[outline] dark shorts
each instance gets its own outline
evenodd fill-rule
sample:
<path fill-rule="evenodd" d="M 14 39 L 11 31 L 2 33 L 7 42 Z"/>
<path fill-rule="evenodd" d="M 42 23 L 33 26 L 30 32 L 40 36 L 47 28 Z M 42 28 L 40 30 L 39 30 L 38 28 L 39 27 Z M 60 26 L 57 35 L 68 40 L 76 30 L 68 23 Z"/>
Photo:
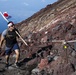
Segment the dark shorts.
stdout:
<path fill-rule="evenodd" d="M 5 53 L 6 55 L 10 55 L 14 49 L 15 52 L 16 48 L 18 50 L 20 50 L 18 44 L 16 44 L 18 43 L 14 44 L 14 46 L 10 48 L 8 47 L 5 48 Z"/>

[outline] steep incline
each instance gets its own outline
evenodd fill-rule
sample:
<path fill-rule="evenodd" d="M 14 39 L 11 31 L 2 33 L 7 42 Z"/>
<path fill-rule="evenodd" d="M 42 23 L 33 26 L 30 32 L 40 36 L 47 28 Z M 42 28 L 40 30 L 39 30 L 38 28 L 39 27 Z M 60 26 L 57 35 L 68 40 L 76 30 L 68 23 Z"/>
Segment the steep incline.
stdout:
<path fill-rule="evenodd" d="M 55 24 L 54 23 L 54 20 L 56 23 L 56 21 L 60 16 L 60 19 L 64 19 L 63 18 L 65 19 L 68 14 L 68 13 L 72 13 L 68 11 L 73 9 L 71 8 L 74 8 L 76 5 L 76 1 L 74 0 L 73 1 L 69 0 L 70 1 L 66 0 L 61 0 L 63 1 L 59 1 L 51 5 L 49 5 L 45 8 L 40 10 L 39 12 L 35 13 L 35 14 L 24 21 L 23 20 L 20 24 L 19 30 L 20 28 L 22 35 L 23 35 L 29 32 L 30 30 L 31 32 L 36 31 L 36 32 L 39 31 L 42 27 L 44 30 L 45 26 L 46 28 L 48 24 L 50 28 L 50 25 L 53 25 L 51 23 Z M 66 14 L 65 16 L 63 15 Z"/>
<path fill-rule="evenodd" d="M 66 40 L 64 41 L 75 40 L 76 38 L 76 0 L 57 0 L 59 1 L 55 3 L 50 5 L 47 5 L 46 8 L 41 9 L 41 10 L 22 22 L 17 24 L 16 26 L 19 30 L 23 39 L 27 42 L 29 46 L 28 47 L 24 45 L 24 43 L 20 41 L 19 43 L 21 50 L 20 65 L 21 69 L 15 69 L 15 72 L 14 69 L 9 69 L 11 70 L 11 74 L 9 71 L 8 69 L 7 71 L 3 70 L 2 69 L 0 74 L 5 75 L 12 74 L 10 75 L 76 75 L 76 43 L 74 42 L 70 43 L 66 43 L 66 45 L 63 44 L 63 42 L 53 42 L 51 41 L 60 40 Z M 11 54 L 13 55 L 10 57 L 14 59 L 15 55 Z M 14 62 L 12 61 L 14 60 L 10 59 L 11 62 Z M 3 61 L 4 63 L 4 59 L 3 57 Z M 2 65 L 1 63 L 0 65 Z"/>

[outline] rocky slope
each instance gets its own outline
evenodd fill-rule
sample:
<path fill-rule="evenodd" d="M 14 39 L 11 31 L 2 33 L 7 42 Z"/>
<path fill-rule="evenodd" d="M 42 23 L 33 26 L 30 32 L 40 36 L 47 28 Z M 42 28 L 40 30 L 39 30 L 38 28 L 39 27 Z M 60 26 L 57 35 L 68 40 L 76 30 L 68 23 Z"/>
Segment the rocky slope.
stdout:
<path fill-rule="evenodd" d="M 22 22 L 17 24 L 16 26 L 19 30 L 23 39 L 27 42 L 29 46 L 27 48 L 24 43 L 19 40 L 19 44 L 21 49 L 21 55 L 20 59 L 21 59 L 19 63 L 20 63 L 20 69 L 11 68 L 7 70 L 6 70 L 1 67 L 4 67 L 3 62 L 4 64 L 4 56 L 0 62 L 1 68 L 0 74 L 3 75 L 11 75 L 9 74 L 16 75 L 75 75 L 76 73 L 76 46 L 75 39 L 76 31 L 76 0 L 58 0 L 58 2 L 53 3 L 55 4 L 47 5 L 46 8 L 41 9 L 41 10 Z M 15 61 L 14 60 L 15 54 L 14 56 L 13 52 L 10 59 L 11 63 Z M 66 40 L 66 42 L 68 41 L 72 41 L 70 42 L 64 44 Z M 70 40 L 74 40 L 75 41 L 73 41 Z"/>

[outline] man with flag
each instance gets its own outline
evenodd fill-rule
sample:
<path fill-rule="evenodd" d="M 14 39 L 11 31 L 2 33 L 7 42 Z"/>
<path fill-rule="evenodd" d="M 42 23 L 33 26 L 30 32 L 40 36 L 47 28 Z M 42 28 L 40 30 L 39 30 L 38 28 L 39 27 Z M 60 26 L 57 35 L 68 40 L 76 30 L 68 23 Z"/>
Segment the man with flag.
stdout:
<path fill-rule="evenodd" d="M 20 50 L 17 42 L 18 34 L 17 36 L 16 30 L 18 33 L 18 31 L 15 27 L 14 23 L 11 21 L 9 22 L 8 23 L 8 28 L 2 32 L 0 44 L 0 48 L 1 48 L 4 41 L 5 39 L 5 45 L 6 45 L 5 49 L 6 59 L 6 63 L 5 67 L 8 67 L 9 65 L 9 57 L 12 51 L 13 51 L 13 49 L 16 54 L 15 66 L 18 67 L 19 67 L 19 62 L 18 64 L 20 54 Z"/>
<path fill-rule="evenodd" d="M 19 33 L 19 32 L 15 27 L 14 23 L 11 21 L 7 21 L 9 20 L 5 17 L 8 16 L 5 12 L 3 15 L 1 11 L 0 13 L 1 15 L 8 24 L 8 29 L 4 30 L 2 34 L 0 43 L 0 47 L 1 49 L 4 39 L 6 42 L 5 46 L 6 45 L 5 51 L 6 57 L 6 65 L 4 66 L 8 67 L 9 65 L 9 57 L 12 51 L 13 50 L 14 50 L 16 54 L 16 58 L 15 65 L 17 67 L 19 67 L 18 61 L 19 61 L 20 54 L 20 50 L 17 42 L 17 37 L 19 37 L 27 47 L 28 45 L 24 39 L 23 39 Z"/>

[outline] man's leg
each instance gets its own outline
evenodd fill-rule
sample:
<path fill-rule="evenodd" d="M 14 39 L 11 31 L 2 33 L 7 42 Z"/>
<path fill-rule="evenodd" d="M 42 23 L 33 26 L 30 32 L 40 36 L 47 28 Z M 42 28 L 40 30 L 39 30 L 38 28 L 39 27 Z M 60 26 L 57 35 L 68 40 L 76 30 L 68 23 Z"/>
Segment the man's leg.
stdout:
<path fill-rule="evenodd" d="M 6 55 L 5 58 L 6 58 L 6 62 L 5 67 L 8 68 L 9 66 L 9 55 Z"/>
<path fill-rule="evenodd" d="M 12 51 L 8 50 L 6 52 L 6 57 L 5 55 L 6 60 L 6 64 L 5 67 L 8 67 L 9 66 L 9 62 L 10 52 Z"/>
<path fill-rule="evenodd" d="M 9 65 L 9 58 L 11 51 L 11 49 L 7 47 L 6 47 L 5 51 L 6 57 L 5 55 L 6 60 L 6 64 L 5 67 L 8 67 Z"/>
<path fill-rule="evenodd" d="M 15 63 L 17 63 L 19 59 L 20 55 L 20 53 L 19 49 L 16 49 L 15 51 L 16 55 L 16 59 Z"/>
<path fill-rule="evenodd" d="M 15 63 L 16 67 L 19 67 L 19 63 L 18 63 L 20 55 L 20 50 L 18 44 L 17 43 L 13 46 L 13 50 L 14 50 L 16 54 L 16 58 Z"/>
<path fill-rule="evenodd" d="M 5 56 L 6 60 L 6 64 L 10 63 L 9 62 L 9 55 L 7 55 Z"/>
<path fill-rule="evenodd" d="M 18 60 L 19 62 L 20 53 L 19 49 L 17 49 L 15 50 L 16 56 L 15 65 L 18 69 L 19 68 L 19 64 Z"/>

